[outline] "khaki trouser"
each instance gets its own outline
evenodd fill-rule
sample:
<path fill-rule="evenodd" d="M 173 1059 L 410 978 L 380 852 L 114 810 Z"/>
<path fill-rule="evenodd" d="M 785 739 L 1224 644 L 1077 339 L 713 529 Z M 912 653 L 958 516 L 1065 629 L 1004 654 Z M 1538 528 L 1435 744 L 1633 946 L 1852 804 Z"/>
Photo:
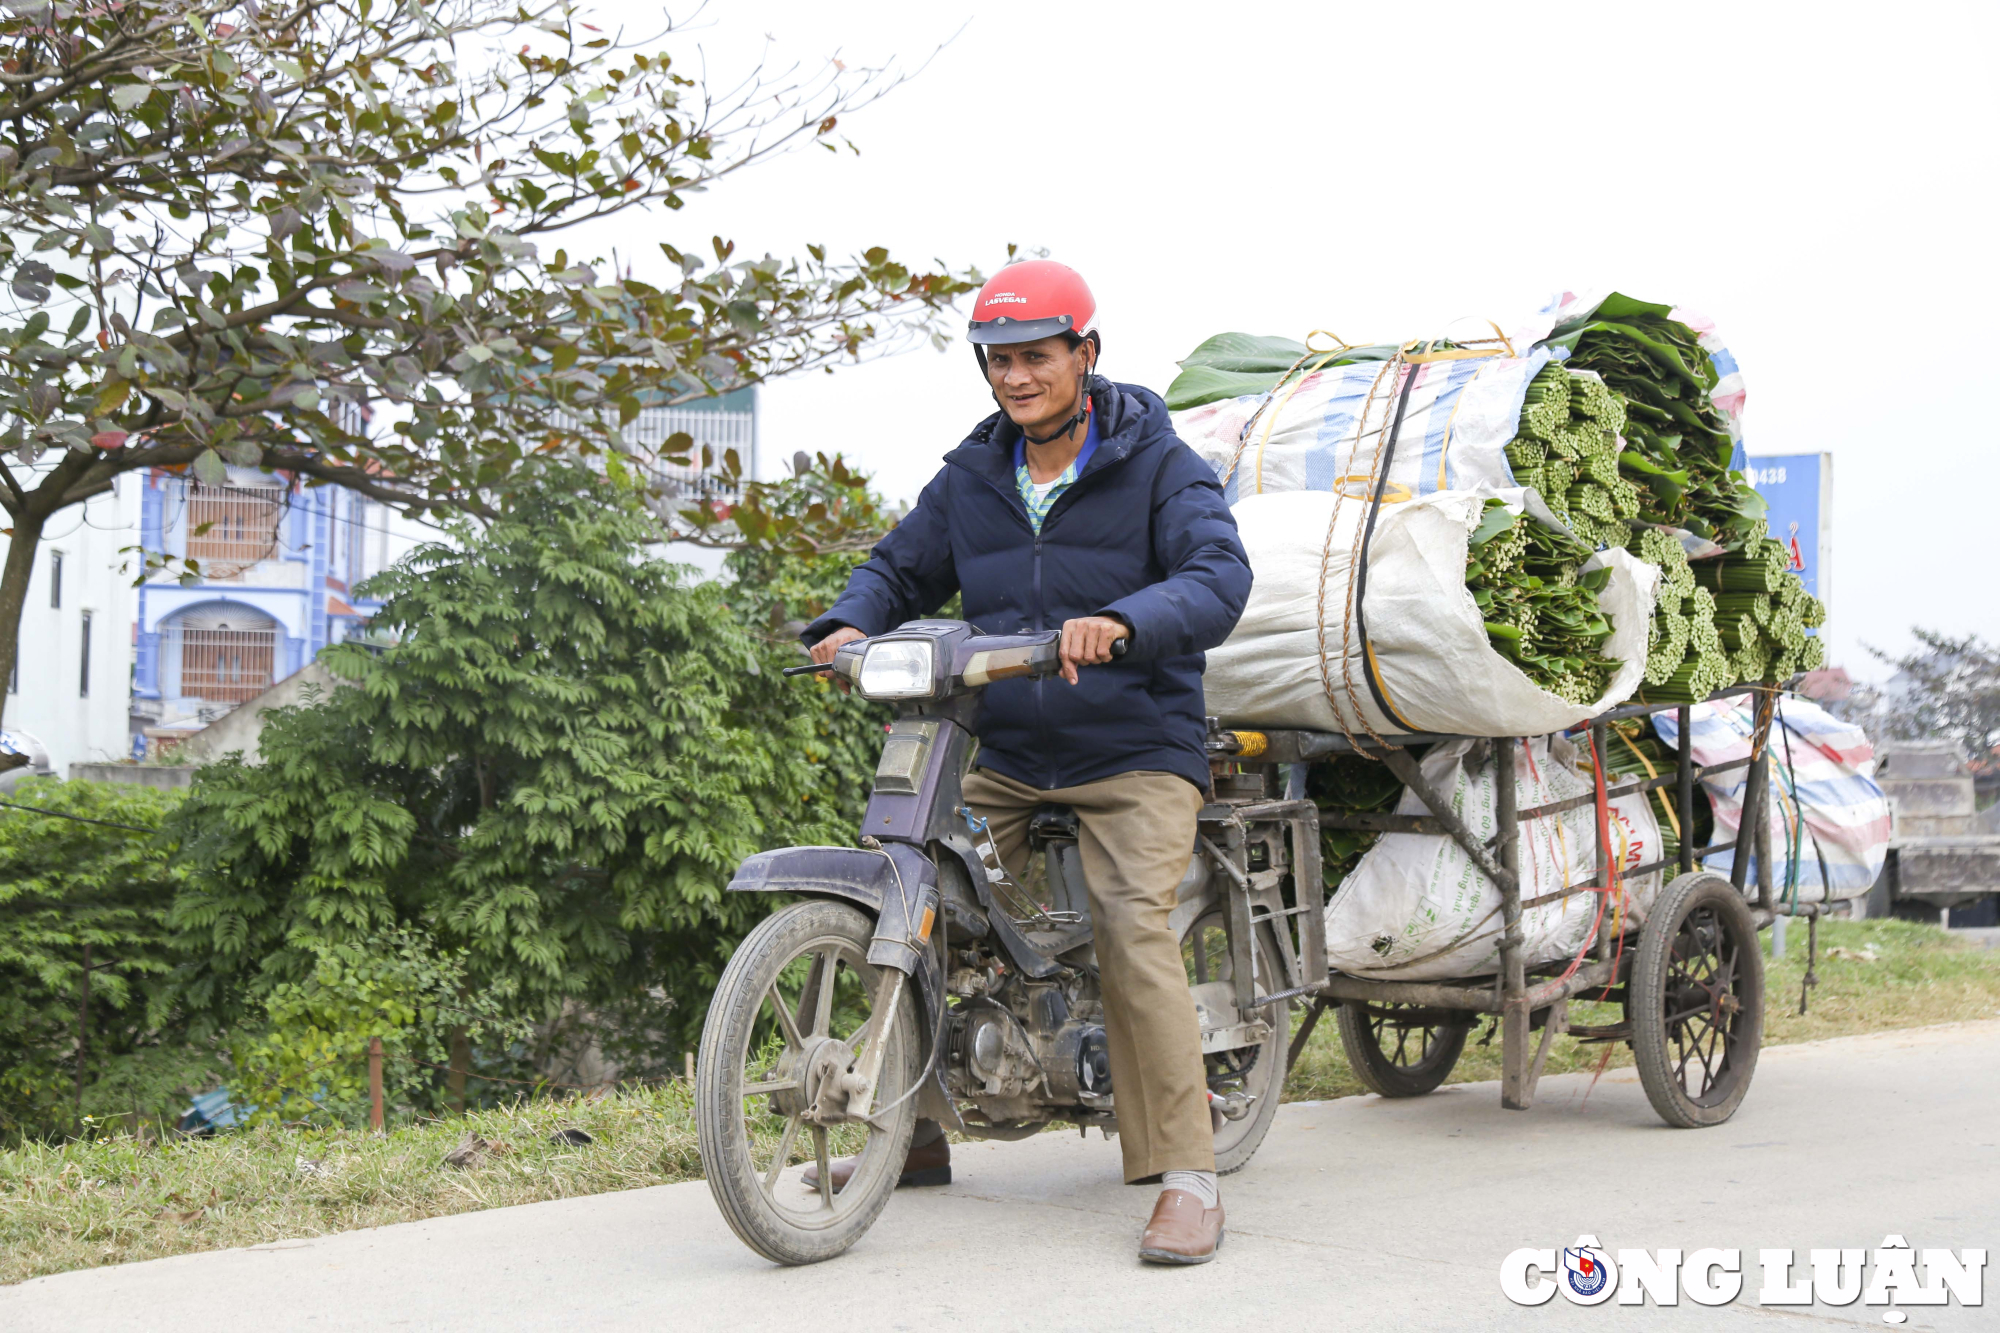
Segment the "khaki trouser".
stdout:
<path fill-rule="evenodd" d="M 980 768 L 964 779 L 966 804 L 987 821 L 997 850 L 1012 873 L 1023 879 L 1027 863 L 1027 826 L 1035 808 L 1047 802 L 1068 805 L 1080 816 L 1079 848 L 1089 888 L 1094 943 L 1104 995 L 1105 1025 L 1125 1177 L 1131 1183 L 1170 1170 L 1214 1171 L 1213 1136 L 1197 1017 L 1178 940 L 1168 922 L 1194 846 L 1202 796 L 1184 778 L 1161 772 L 1132 772 L 1094 783 L 1043 791 Z"/>

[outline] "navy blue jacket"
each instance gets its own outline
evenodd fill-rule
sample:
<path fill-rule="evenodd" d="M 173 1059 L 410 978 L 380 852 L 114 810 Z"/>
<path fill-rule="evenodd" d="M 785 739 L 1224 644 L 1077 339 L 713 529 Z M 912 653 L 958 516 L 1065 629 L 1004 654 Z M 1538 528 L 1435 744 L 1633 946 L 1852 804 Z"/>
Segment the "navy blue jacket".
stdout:
<path fill-rule="evenodd" d="M 872 636 L 933 613 L 960 590 L 966 619 L 988 634 L 1060 628 L 1067 619 L 1095 615 L 1120 616 L 1134 631 L 1125 657 L 1082 669 L 1076 687 L 1059 679 L 997 682 L 986 687 L 976 725 L 981 740 L 980 765 L 1041 790 L 1069 786 L 1141 770 L 1173 772 L 1205 791 L 1209 784 L 1201 678 L 1205 650 L 1224 641 L 1244 608 L 1253 578 L 1235 524 L 1211 469 L 1173 433 L 1164 402 L 1149 390 L 1092 377 L 1091 392 L 1100 441 L 1086 468 L 1051 509 L 1037 538 L 1016 484 L 1014 453 L 1021 432 L 1000 412 L 981 422 L 924 490 L 917 505 L 856 570 L 840 600 L 801 634 L 809 645 L 845 624 Z"/>

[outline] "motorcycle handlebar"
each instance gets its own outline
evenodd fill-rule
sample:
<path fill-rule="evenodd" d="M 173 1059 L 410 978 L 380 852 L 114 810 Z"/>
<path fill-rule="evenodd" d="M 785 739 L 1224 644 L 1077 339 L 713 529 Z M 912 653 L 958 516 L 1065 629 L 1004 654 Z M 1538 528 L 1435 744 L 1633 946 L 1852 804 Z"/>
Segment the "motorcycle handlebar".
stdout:
<path fill-rule="evenodd" d="M 782 675 L 788 677 L 817 674 L 835 671 L 834 663 L 803 664 L 782 669 Z M 1059 657 L 1030 668 L 1027 674 L 1038 677 L 1056 674 L 1060 669 Z M 1112 641 L 1110 652 L 1113 659 L 1121 658 L 1129 652 L 1130 638 L 1122 635 Z M 1053 647 L 1060 643 L 1060 631 L 1048 631 L 1045 636 L 1035 636 L 1027 642 L 1039 641 L 1036 646 Z"/>

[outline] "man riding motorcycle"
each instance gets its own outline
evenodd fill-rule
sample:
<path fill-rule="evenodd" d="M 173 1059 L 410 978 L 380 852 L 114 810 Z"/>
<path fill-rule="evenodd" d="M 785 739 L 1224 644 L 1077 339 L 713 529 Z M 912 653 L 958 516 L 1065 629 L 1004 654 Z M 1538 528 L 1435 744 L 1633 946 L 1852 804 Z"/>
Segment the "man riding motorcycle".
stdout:
<path fill-rule="evenodd" d="M 1158 1263 L 1201 1263 L 1213 1258 L 1223 1232 L 1199 1026 L 1170 914 L 1195 841 L 1196 819 L 1209 785 L 1201 679 L 1204 651 L 1224 641 L 1244 608 L 1252 578 L 1236 526 L 1211 469 L 1174 435 L 1163 400 L 1143 387 L 1112 383 L 1094 374 L 1101 346 L 1094 299 L 1080 275 L 1056 262 L 1035 259 L 1004 268 L 978 292 L 968 336 L 999 408 L 953 450 L 914 508 L 855 571 L 839 601 L 802 633 L 816 663 L 830 663 L 838 647 L 932 613 L 960 591 L 966 619 L 990 634 L 1061 628 L 1062 680 L 1003 680 L 986 687 L 977 723 L 980 751 L 963 793 L 1014 874 L 1025 873 L 1028 820 L 1039 805 L 1073 806 L 1079 818 L 1126 1181 L 1164 1186 L 1141 1241 L 1141 1258 Z M 919 1122 L 902 1183 L 948 1183 L 949 1146 L 935 1121 Z M 852 1167 L 841 1161 L 830 1167 L 837 1189 Z"/>

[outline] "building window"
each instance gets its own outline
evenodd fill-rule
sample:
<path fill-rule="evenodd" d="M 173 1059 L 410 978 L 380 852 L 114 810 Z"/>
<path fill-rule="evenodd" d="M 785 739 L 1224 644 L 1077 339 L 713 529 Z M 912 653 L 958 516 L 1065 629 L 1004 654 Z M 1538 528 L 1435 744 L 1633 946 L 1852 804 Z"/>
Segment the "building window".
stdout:
<path fill-rule="evenodd" d="M 88 699 L 90 692 L 91 641 L 92 619 L 92 612 L 86 610 L 81 613 L 81 661 L 79 697 Z"/>
<path fill-rule="evenodd" d="M 63 564 L 64 557 L 61 551 L 51 551 L 50 556 L 51 583 L 50 606 L 55 609 L 60 609 L 62 604 Z"/>
<path fill-rule="evenodd" d="M 237 578 L 245 569 L 276 555 L 279 525 L 283 517 L 283 487 L 213 487 L 195 483 L 189 489 L 187 557 L 200 562 L 207 577 L 222 579 Z"/>
<path fill-rule="evenodd" d="M 161 643 L 164 674 L 176 696 L 223 704 L 236 704 L 255 698 L 272 684 L 277 651 L 277 626 L 267 618 L 232 611 L 224 617 L 197 614 L 193 622 L 171 622 L 161 627 Z"/>

